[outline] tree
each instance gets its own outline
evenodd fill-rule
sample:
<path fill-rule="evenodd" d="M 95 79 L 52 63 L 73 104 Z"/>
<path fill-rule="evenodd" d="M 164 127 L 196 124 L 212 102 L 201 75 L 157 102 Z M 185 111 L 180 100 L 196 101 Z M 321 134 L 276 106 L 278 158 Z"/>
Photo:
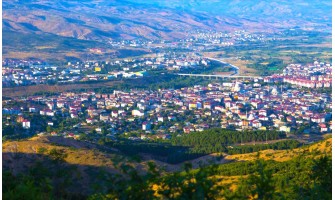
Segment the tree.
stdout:
<path fill-rule="evenodd" d="M 276 195 L 275 191 L 275 187 L 273 183 L 272 177 L 272 173 L 270 170 L 266 170 L 265 167 L 265 161 L 259 159 L 255 162 L 257 162 L 257 172 L 254 174 L 249 175 L 249 176 L 246 180 L 242 182 L 237 191 L 237 194 L 242 194 L 241 198 L 246 198 L 246 199 L 250 197 L 262 200 L 270 200 L 274 199 Z"/>
<path fill-rule="evenodd" d="M 46 130 L 48 133 L 52 132 L 52 129 L 49 125 L 48 127 L 47 125 Z"/>
<path fill-rule="evenodd" d="M 67 154 L 61 150 L 54 148 L 50 150 L 49 153 L 50 157 L 55 161 L 59 162 L 60 161 L 64 161 L 64 160 L 67 156 Z"/>
<path fill-rule="evenodd" d="M 323 156 L 313 162 L 312 170 L 310 175 L 314 183 L 311 191 L 312 193 L 312 197 L 314 197 L 320 199 L 331 199 L 332 185 L 332 161 L 329 156 Z"/>

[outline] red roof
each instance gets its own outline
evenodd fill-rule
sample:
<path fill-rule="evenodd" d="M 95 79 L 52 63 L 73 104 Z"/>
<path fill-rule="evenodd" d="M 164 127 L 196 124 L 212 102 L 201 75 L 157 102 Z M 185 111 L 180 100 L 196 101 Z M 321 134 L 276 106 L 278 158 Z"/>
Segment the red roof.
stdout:
<path fill-rule="evenodd" d="M 327 128 L 325 124 L 320 124 L 319 126 L 322 128 Z"/>

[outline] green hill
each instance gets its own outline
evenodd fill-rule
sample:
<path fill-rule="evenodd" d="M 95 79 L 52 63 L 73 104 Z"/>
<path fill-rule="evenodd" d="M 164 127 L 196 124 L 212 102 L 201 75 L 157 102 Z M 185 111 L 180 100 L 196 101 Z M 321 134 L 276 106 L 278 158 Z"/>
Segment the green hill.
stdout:
<path fill-rule="evenodd" d="M 184 163 L 184 170 L 168 172 L 160 168 L 167 163 L 152 160 L 148 162 L 139 161 L 136 157 L 127 157 L 115 149 L 75 140 L 58 137 L 35 137 L 27 140 L 4 142 L 3 147 L 3 194 L 5 199 L 19 199 L 23 196 L 27 199 L 132 199 L 197 199 L 202 198 L 213 199 L 239 199 L 243 198 L 278 199 L 290 199 L 309 198 L 313 199 L 318 195 L 325 200 L 331 196 L 331 138 L 322 141 L 315 144 L 291 150 L 269 150 L 261 151 L 257 156 L 256 153 L 227 156 L 223 159 L 230 159 L 231 163 L 225 164 L 204 166 L 192 171 L 192 164 Z"/>

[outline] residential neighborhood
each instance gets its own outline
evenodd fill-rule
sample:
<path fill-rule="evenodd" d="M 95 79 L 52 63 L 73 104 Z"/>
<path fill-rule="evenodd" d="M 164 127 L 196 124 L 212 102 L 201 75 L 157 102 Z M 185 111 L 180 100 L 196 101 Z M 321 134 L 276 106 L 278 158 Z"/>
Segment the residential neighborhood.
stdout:
<path fill-rule="evenodd" d="M 61 84 L 70 83 L 102 81 L 128 79 L 140 78 L 151 75 L 150 74 L 170 72 L 189 72 L 196 69 L 202 69 L 205 67 L 210 68 L 210 61 L 206 58 L 190 53 L 185 54 L 163 53 L 159 53 L 152 57 L 146 57 L 135 59 L 128 59 L 108 61 L 69 62 L 65 65 L 58 66 L 49 64 L 38 60 L 20 60 L 6 59 L 3 61 L 2 76 L 2 81 L 3 87 L 19 86 L 26 85 L 53 84 L 57 83 Z"/>
<path fill-rule="evenodd" d="M 255 78 L 251 80 L 215 81 L 207 85 L 198 85 L 178 89 L 140 90 L 121 91 L 117 90 L 110 93 L 82 92 L 64 92 L 57 95 L 35 95 L 24 98 L 17 98 L 4 101 L 3 105 L 4 127 L 20 124 L 22 133 L 31 132 L 42 134 L 60 135 L 76 138 L 83 134 L 90 135 L 92 133 L 113 138 L 118 134 L 135 140 L 152 139 L 169 139 L 172 134 L 188 134 L 192 132 L 199 132 L 211 128 L 222 128 L 241 131 L 248 130 L 277 130 L 288 134 L 301 133 L 305 134 L 314 133 L 324 133 L 331 132 L 332 102 L 332 95 L 318 90 L 307 90 L 303 88 L 329 88 L 331 84 L 331 65 L 315 62 L 312 66 L 289 65 L 283 70 L 283 74 L 278 74 L 263 78 Z M 311 87 L 303 83 L 313 83 Z M 317 86 L 321 82 L 323 86 Z M 306 77 L 301 79 L 300 75 Z"/>

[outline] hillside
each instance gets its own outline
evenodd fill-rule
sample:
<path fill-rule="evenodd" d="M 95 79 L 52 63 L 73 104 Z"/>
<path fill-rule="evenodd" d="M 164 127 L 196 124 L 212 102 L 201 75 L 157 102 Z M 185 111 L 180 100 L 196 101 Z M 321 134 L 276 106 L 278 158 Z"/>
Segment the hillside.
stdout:
<path fill-rule="evenodd" d="M 130 39 L 140 38 L 153 39 L 168 39 L 168 40 L 180 38 L 185 36 L 185 31 L 196 29 L 210 29 L 214 27 L 218 28 L 226 24 L 223 20 L 213 23 L 213 19 L 206 15 L 182 12 L 176 11 L 172 9 L 153 6 L 148 6 L 144 4 L 122 0 L 123 1 L 66 1 L 58 0 L 56 1 L 4 1 L 3 4 L 4 11 L 3 16 L 3 22 L 4 30 L 10 30 L 18 32 L 33 33 L 39 34 L 42 33 L 50 33 L 62 36 L 72 37 L 80 39 L 91 40 Z M 236 20 L 231 19 L 232 26 L 226 28 L 234 27 L 240 23 Z"/>
<path fill-rule="evenodd" d="M 287 161 L 297 157 L 304 153 L 307 154 L 313 153 L 315 156 L 326 155 L 331 155 L 332 153 L 332 138 L 329 138 L 313 144 L 290 150 L 270 150 L 272 149 L 260 151 L 256 153 L 241 154 L 231 155 L 226 156 L 225 159 L 227 159 L 237 161 L 253 161 L 257 159 L 259 154 L 259 158 L 266 160 L 272 160 L 276 161 L 281 162 Z"/>
<path fill-rule="evenodd" d="M 223 188 L 230 188 L 231 192 L 237 192 L 244 179 L 248 179 L 249 175 L 257 171 L 259 159 L 264 159 L 266 169 L 277 172 L 272 176 L 275 182 L 281 180 L 285 169 L 289 166 L 295 166 L 301 174 L 317 160 L 323 156 L 331 156 L 332 142 L 331 137 L 314 144 L 291 150 L 270 150 L 260 151 L 258 157 L 257 153 L 232 155 L 210 154 L 185 163 L 174 165 L 144 157 L 144 161 L 139 162 L 138 158 L 126 157 L 115 149 L 75 140 L 58 137 L 35 137 L 27 140 L 10 141 L 3 143 L 3 170 L 5 174 L 5 179 L 14 176 L 18 176 L 15 180 L 20 181 L 23 174 L 34 179 L 53 188 L 49 195 L 60 197 L 69 196 L 86 199 L 87 195 L 98 193 L 104 194 L 108 191 L 114 191 L 118 195 L 124 195 L 128 194 L 122 187 L 141 187 L 143 191 L 154 190 L 156 198 L 160 196 L 165 187 L 169 187 L 177 181 L 191 181 L 195 178 L 202 182 L 214 185 L 220 191 L 217 195 L 223 195 Z M 298 176 L 293 176 L 291 180 L 301 181 Z M 134 195 L 145 195 L 139 189 Z M 196 167 L 200 169 L 189 171 L 189 167 Z M 162 171 L 161 167 L 165 168 L 169 173 Z M 176 190 L 179 186 L 175 185 L 172 191 Z M 214 192 L 212 188 L 206 192 Z M 127 183 L 123 180 L 130 178 Z M 216 163 L 220 165 L 207 165 Z M 4 187 L 16 187 L 8 185 Z M 37 192 L 41 195 L 46 193 Z M 11 191 L 20 190 L 17 188 Z M 44 182 L 48 180 L 52 182 Z"/>
<path fill-rule="evenodd" d="M 78 60 L 104 60 L 119 57 L 143 55 L 151 52 L 144 48 L 127 49 L 120 49 L 109 45 L 109 41 L 134 40 L 167 40 L 171 41 L 186 38 L 189 33 L 197 30 L 208 31 L 225 31 L 230 32 L 238 30 L 246 30 L 250 32 L 277 32 L 291 28 L 309 31 L 318 31 L 331 32 L 331 3 L 325 0 L 319 1 L 247 1 L 231 0 L 223 2 L 219 1 L 190 0 L 184 1 L 166 1 L 148 0 L 139 2 L 132 0 L 114 0 L 110 1 L 104 0 L 66 1 L 62 0 L 50 1 L 39 0 L 33 1 L 17 0 L 13 1 L 5 0 L 3 4 L 2 24 L 3 28 L 3 57 L 22 59 L 36 58 L 45 60 L 49 62 L 60 62 Z M 96 54 L 89 52 L 90 47 L 103 49 L 104 54 Z"/>
<path fill-rule="evenodd" d="M 107 44 L 96 41 L 92 41 L 68 37 L 43 32 L 38 34 L 24 31 L 8 30 L 5 27 L 3 31 L 3 58 L 26 59 L 42 59 L 54 63 L 70 61 L 74 61 L 96 59 L 112 59 L 118 57 L 137 56 L 150 53 L 150 50 L 138 48 L 136 49 L 127 48 L 121 49 L 116 49 L 110 48 Z M 90 52 L 90 48 L 99 48 L 104 49 L 104 54 L 97 54 Z"/>
<path fill-rule="evenodd" d="M 93 144 L 76 141 L 72 139 L 66 139 L 59 137 L 35 137 L 27 140 L 4 142 L 2 149 L 3 161 L 3 171 L 10 171 L 13 175 L 26 174 L 31 174 L 43 178 L 50 178 L 53 183 L 52 185 L 56 185 L 56 189 L 64 193 L 87 195 L 97 191 L 92 187 L 97 183 L 102 184 L 98 191 L 105 191 L 108 185 L 108 181 L 110 177 L 116 174 L 121 174 L 120 170 L 117 166 L 122 165 L 119 163 L 126 163 L 135 166 L 133 161 L 121 155 L 115 150 L 110 148 L 106 149 Z M 135 165 L 140 171 L 144 169 L 141 163 Z"/>
<path fill-rule="evenodd" d="M 16 171 L 17 161 L 13 162 L 16 159 L 15 154 L 35 154 L 48 155 L 47 152 L 54 148 L 68 154 L 64 161 L 69 164 L 94 166 L 97 167 L 106 167 L 113 170 L 110 172 L 114 172 L 115 168 L 113 160 L 119 161 L 123 160 L 127 162 L 132 162 L 131 159 L 124 155 L 117 149 L 103 146 L 81 141 L 59 137 L 52 137 L 38 136 L 30 139 L 17 141 L 8 141 L 3 144 L 3 154 L 7 155 L 2 159 L 10 161 L 3 166 L 14 169 L 14 173 Z M 274 150 L 270 149 L 252 153 L 230 155 L 223 153 L 212 153 L 189 161 L 194 167 L 199 167 L 199 163 L 207 165 L 211 163 L 215 164 L 248 161 L 253 161 L 259 158 L 266 160 L 272 160 L 282 162 L 293 159 L 303 154 L 308 154 L 313 153 L 318 156 L 323 155 L 331 155 L 332 151 L 332 137 L 319 142 L 290 150 Z M 164 166 L 169 171 L 181 170 L 184 162 L 177 164 L 169 164 L 155 159 L 147 153 L 146 154 L 142 153 L 141 156 L 143 161 L 149 161 L 153 161 L 159 166 Z M 24 164 L 20 165 L 18 171 L 24 169 Z M 27 160 L 31 158 L 26 155 Z M 145 165 L 145 162 L 142 162 L 141 165 Z M 26 162 L 23 158 L 22 163 Z"/>
<path fill-rule="evenodd" d="M 311 28 L 316 27 L 331 27 L 331 18 L 330 14 L 331 8 L 331 4 L 327 1 L 282 1 L 278 2 L 274 1 L 246 1 L 230 0 L 225 2 L 215 1 L 163 1 L 151 0 L 138 2 L 133 0 L 111 1 L 102 0 L 98 1 L 91 0 L 83 1 L 65 1 L 61 0 L 53 1 L 6 1 L 3 2 L 3 24 L 4 30 L 10 30 L 18 32 L 34 33 L 38 34 L 43 33 L 51 33 L 57 35 L 89 40 L 124 39 L 144 38 L 149 39 L 163 39 L 167 40 L 176 39 L 184 37 L 186 32 L 198 29 L 208 30 L 212 29 L 221 31 L 239 29 L 249 29 L 258 31 L 271 30 L 282 28 L 291 28 L 298 26 L 301 28 L 307 27 Z M 304 23 L 304 27 L 299 26 Z"/>

